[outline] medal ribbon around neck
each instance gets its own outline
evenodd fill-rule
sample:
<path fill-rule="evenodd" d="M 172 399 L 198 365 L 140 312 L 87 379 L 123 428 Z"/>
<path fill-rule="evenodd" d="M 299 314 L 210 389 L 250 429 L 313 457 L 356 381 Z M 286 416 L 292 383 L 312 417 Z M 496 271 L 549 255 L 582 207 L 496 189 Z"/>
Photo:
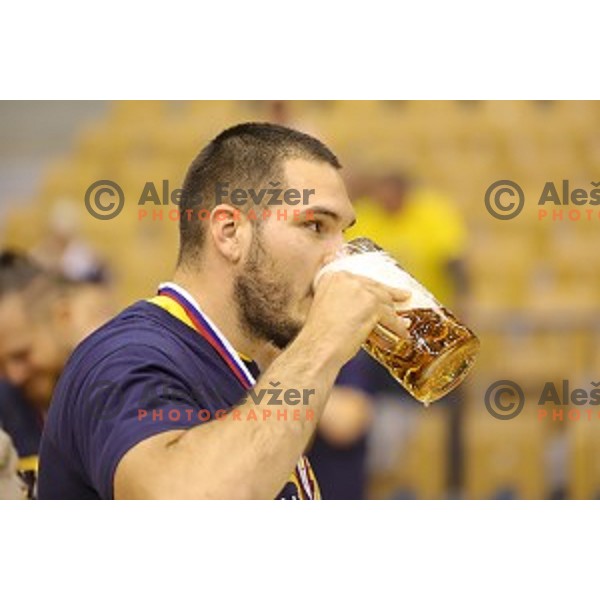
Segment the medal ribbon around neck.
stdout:
<path fill-rule="evenodd" d="M 252 388 L 256 383 L 252 375 L 237 353 L 218 329 L 202 311 L 194 299 L 185 290 L 173 283 L 166 283 L 159 286 L 158 295 L 169 297 L 180 305 L 198 332 L 217 352 L 246 390 Z"/>

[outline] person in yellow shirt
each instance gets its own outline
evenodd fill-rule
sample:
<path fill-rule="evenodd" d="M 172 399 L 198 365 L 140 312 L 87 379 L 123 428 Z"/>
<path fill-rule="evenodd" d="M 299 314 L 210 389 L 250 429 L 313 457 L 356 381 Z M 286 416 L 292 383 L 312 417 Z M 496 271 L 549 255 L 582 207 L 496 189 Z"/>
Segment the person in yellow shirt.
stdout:
<path fill-rule="evenodd" d="M 370 238 L 392 255 L 399 263 L 437 297 L 442 303 L 452 305 L 464 284 L 464 279 L 461 274 L 460 263 L 466 245 L 466 225 L 449 197 L 431 188 L 413 184 L 405 175 L 389 174 L 376 178 L 370 194 L 357 200 L 355 204 L 357 223 L 349 233 L 353 237 L 364 236 Z"/>
<path fill-rule="evenodd" d="M 466 228 L 460 214 L 446 195 L 430 188 L 414 184 L 403 174 L 390 173 L 362 181 L 363 194 L 353 203 L 358 221 L 346 234 L 348 238 L 366 237 L 371 239 L 391 255 L 445 305 L 456 307 L 466 287 L 461 258 L 466 245 Z M 346 365 L 336 383 L 337 387 L 324 412 L 310 458 L 319 480 L 323 482 L 323 492 L 328 498 L 345 499 L 361 499 L 367 496 L 367 475 L 366 468 L 368 439 L 374 407 L 378 397 L 393 394 L 401 398 L 404 394 L 386 370 L 365 353 L 361 352 Z"/>

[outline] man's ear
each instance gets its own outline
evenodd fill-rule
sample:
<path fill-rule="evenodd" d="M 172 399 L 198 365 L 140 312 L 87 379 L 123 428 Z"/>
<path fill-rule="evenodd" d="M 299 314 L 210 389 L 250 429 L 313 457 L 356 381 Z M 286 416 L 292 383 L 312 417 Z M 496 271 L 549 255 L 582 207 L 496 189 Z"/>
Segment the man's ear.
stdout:
<path fill-rule="evenodd" d="M 236 263 L 241 260 L 247 235 L 248 224 L 247 220 L 241 211 L 230 205 L 226 204 L 219 204 L 211 211 L 208 222 L 208 227 L 209 231 L 212 236 L 216 249 L 231 262 Z"/>

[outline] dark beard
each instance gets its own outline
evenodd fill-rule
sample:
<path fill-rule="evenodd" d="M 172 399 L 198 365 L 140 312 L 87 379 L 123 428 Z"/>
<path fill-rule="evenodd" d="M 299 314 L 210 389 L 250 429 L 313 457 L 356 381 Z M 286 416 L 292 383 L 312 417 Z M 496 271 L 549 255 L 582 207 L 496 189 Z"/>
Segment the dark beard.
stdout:
<path fill-rule="evenodd" d="M 295 339 L 302 327 L 302 323 L 296 321 L 287 316 L 287 312 L 291 298 L 291 290 L 275 274 L 272 261 L 265 251 L 260 241 L 260 227 L 255 227 L 250 253 L 241 273 L 234 282 L 234 293 L 241 327 L 248 335 L 256 339 L 270 342 L 279 349 L 284 349 Z"/>

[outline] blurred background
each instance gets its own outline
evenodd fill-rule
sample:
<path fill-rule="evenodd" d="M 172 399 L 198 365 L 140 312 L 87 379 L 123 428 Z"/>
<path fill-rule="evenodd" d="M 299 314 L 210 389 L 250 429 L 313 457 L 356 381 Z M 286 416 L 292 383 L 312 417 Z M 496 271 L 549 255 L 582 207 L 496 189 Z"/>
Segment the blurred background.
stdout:
<path fill-rule="evenodd" d="M 0 247 L 25 250 L 49 268 L 75 280 L 94 283 L 102 293 L 101 310 L 117 311 L 137 299 L 152 296 L 157 283 L 170 277 L 177 253 L 177 222 L 138 218 L 137 201 L 147 180 L 180 188 L 188 164 L 208 141 L 229 125 L 250 120 L 278 122 L 307 132 L 323 140 L 339 156 L 359 220 L 349 237 L 368 236 L 387 250 L 479 336 L 482 349 L 474 371 L 457 391 L 426 409 L 412 399 L 371 359 L 363 353 L 345 368 L 310 454 L 326 498 L 600 498 L 600 407 L 591 406 L 593 417 L 569 418 L 567 405 L 562 419 L 540 418 L 538 401 L 545 383 L 569 380 L 571 390 L 600 381 L 600 207 L 594 207 L 593 219 L 538 219 L 537 202 L 547 180 L 589 190 L 600 177 L 600 101 L 161 101 L 61 102 L 1 102 L 0 107 Z M 116 181 L 126 194 L 125 208 L 117 219 L 102 221 L 89 216 L 83 201 L 88 186 L 100 179 Z M 501 378 L 517 381 L 527 398 L 523 412 L 512 420 L 495 420 L 484 406 L 485 389 Z M 494 181 L 507 179 L 516 181 L 526 194 L 525 210 L 513 220 L 493 219 L 484 206 L 485 191 Z M 19 452 L 18 432 L 11 437 L 23 460 L 36 452 L 30 447 Z"/>

